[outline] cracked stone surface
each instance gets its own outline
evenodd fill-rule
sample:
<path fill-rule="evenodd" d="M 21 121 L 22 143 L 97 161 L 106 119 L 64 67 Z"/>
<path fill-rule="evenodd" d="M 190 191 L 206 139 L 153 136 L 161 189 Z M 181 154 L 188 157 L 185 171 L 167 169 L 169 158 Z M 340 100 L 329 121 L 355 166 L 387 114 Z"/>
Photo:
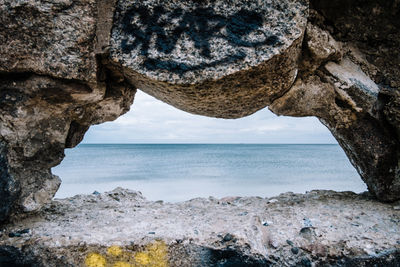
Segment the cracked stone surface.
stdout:
<path fill-rule="evenodd" d="M 57 199 L 49 203 L 38 215 L 3 227 L 0 239 L 0 260 L 15 257 L 20 264 L 34 263 L 38 266 L 96 266 L 91 264 L 93 259 L 105 259 L 105 266 L 115 266 L 117 262 L 127 264 L 122 266 L 148 266 L 143 263 L 143 254 L 147 253 L 149 266 L 231 266 L 236 263 L 240 266 L 371 266 L 397 266 L 400 262 L 400 204 L 384 204 L 372 199 L 366 195 L 358 195 L 350 192 L 314 191 L 304 194 L 285 193 L 273 198 L 249 197 L 199 198 L 179 203 L 168 203 L 148 201 L 139 192 L 118 188 L 112 191 L 101 194 L 81 195 L 66 199 Z M 158 247 L 158 253 L 153 252 L 154 246 Z"/>
<path fill-rule="evenodd" d="M 196 114 L 227 118 L 236 118 L 248 115 L 266 106 L 289 89 L 297 75 L 298 56 L 301 50 L 301 41 L 306 27 L 308 6 L 306 1 L 298 0 L 290 1 L 162 1 L 148 0 L 150 1 L 118 1 L 111 39 L 111 59 L 121 65 L 129 80 L 139 88 L 160 99 L 183 110 Z"/>

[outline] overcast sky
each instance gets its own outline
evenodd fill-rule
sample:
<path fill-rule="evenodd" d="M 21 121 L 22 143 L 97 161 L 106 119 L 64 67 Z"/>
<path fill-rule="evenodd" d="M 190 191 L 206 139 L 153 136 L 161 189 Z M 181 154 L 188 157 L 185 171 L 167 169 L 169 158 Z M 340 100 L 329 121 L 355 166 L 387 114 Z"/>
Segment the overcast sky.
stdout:
<path fill-rule="evenodd" d="M 116 120 L 91 127 L 85 136 L 83 143 L 320 143 L 336 143 L 330 132 L 315 118 L 304 118 L 278 117 L 265 108 L 248 117 L 233 120 L 219 119 L 200 116 L 184 112 L 166 104 L 138 90 L 134 103 L 129 112 Z"/>

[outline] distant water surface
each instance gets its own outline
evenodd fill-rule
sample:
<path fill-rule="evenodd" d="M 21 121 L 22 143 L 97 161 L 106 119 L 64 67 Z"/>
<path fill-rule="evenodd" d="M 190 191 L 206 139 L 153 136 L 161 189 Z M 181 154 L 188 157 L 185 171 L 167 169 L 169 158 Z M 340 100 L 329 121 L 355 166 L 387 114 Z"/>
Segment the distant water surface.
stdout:
<path fill-rule="evenodd" d="M 323 145 L 221 144 L 84 144 L 72 149 L 66 150 L 66 157 L 60 165 L 52 169 L 54 174 L 59 175 L 63 182 L 55 197 L 60 198 L 69 197 L 77 194 L 109 191 L 119 186 L 141 191 L 146 198 L 152 200 L 163 200 L 173 202 L 186 200 L 197 197 L 252 196 L 270 197 L 289 191 L 301 193 L 315 189 L 329 189 L 339 191 L 351 191 L 360 192 L 365 191 L 366 187 L 338 145 Z"/>

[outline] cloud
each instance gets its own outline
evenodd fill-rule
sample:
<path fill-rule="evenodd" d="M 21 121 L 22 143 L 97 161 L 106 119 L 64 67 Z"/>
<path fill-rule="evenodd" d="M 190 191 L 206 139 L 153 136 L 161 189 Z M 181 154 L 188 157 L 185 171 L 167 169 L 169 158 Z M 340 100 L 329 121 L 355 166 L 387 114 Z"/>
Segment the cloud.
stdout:
<path fill-rule="evenodd" d="M 113 122 L 109 122 L 91 127 L 84 139 L 84 143 L 209 143 L 336 143 L 329 131 L 315 118 L 278 117 L 265 108 L 248 117 L 233 120 L 212 118 L 195 115 L 179 110 L 160 101 L 138 90 L 130 111 Z"/>

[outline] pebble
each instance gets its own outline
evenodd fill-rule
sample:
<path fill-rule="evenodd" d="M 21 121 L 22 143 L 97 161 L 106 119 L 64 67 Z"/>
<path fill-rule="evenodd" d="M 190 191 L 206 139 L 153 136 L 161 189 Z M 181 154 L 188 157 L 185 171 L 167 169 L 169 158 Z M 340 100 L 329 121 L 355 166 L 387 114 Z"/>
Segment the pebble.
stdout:
<path fill-rule="evenodd" d="M 292 247 L 291 250 L 292 253 L 296 255 L 299 253 L 299 248 L 295 247 Z"/>
<path fill-rule="evenodd" d="M 228 233 L 223 237 L 223 241 L 226 242 L 228 242 L 232 240 L 233 239 L 233 235 L 232 235 L 229 233 Z"/>
<path fill-rule="evenodd" d="M 266 221 L 261 224 L 264 226 L 268 226 L 273 224 L 274 223 L 270 221 Z"/>
<path fill-rule="evenodd" d="M 30 229 L 26 228 L 28 229 L 24 229 L 20 231 L 19 232 L 19 233 L 24 234 L 29 233 Z"/>
<path fill-rule="evenodd" d="M 17 232 L 13 233 L 15 232 L 11 232 L 7 235 L 12 238 L 15 237 L 21 237 L 21 234 Z"/>
<path fill-rule="evenodd" d="M 30 229 L 27 228 L 27 229 L 20 230 L 15 232 L 11 232 L 7 235 L 12 238 L 15 237 L 21 237 L 22 234 L 26 234 L 29 233 Z"/>
<path fill-rule="evenodd" d="M 279 247 L 279 243 L 275 240 L 273 239 L 272 241 L 271 239 L 269 243 L 270 247 L 271 247 L 275 249 L 277 249 Z"/>
<path fill-rule="evenodd" d="M 311 230 L 310 227 L 303 227 L 302 229 L 301 227 L 300 234 L 311 234 Z"/>
<path fill-rule="evenodd" d="M 153 231 L 149 232 L 148 233 L 148 234 L 155 235 L 155 232 Z"/>
<path fill-rule="evenodd" d="M 301 262 L 302 266 L 307 267 L 312 267 L 312 263 L 311 263 L 310 259 L 306 258 L 308 257 L 303 257 L 301 260 Z"/>
<path fill-rule="evenodd" d="M 312 240 L 314 236 L 314 232 L 312 228 L 308 227 L 305 227 L 300 230 L 299 235 L 308 240 Z"/>
<path fill-rule="evenodd" d="M 394 206 L 393 209 L 396 210 L 400 210 L 400 206 Z"/>
<path fill-rule="evenodd" d="M 287 244 L 291 246 L 294 246 L 294 243 L 290 240 L 286 240 Z"/>

